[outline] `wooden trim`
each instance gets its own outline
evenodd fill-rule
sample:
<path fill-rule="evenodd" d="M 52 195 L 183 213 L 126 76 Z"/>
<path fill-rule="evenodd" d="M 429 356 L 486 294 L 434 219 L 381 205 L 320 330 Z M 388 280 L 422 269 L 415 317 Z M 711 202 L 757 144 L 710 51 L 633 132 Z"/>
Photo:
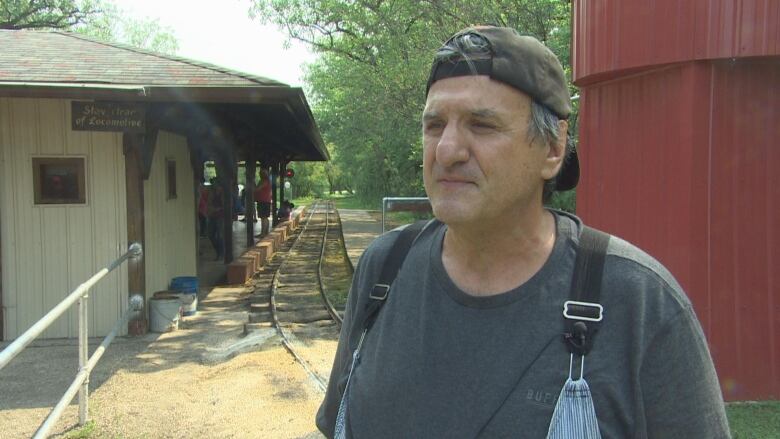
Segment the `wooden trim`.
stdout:
<path fill-rule="evenodd" d="M 76 87 L 67 83 L 38 86 L 31 83 L 10 84 L 6 82 L 0 85 L 0 96 L 9 97 L 57 98 L 74 99 L 99 99 L 161 102 L 204 102 L 227 103 L 273 104 L 301 106 L 302 90 L 297 87 L 264 85 L 250 86 L 142 86 L 130 88 L 125 87 L 119 88 L 91 87 L 87 85 Z"/>
<path fill-rule="evenodd" d="M 129 134 L 123 134 L 123 147 L 125 158 L 127 215 L 127 243 L 139 242 L 143 246 L 144 256 L 137 258 L 133 258 L 128 261 L 128 295 L 140 294 L 144 299 L 145 303 L 148 303 L 145 289 L 145 255 L 146 251 L 145 240 L 144 215 L 143 163 L 141 150 L 143 141 L 141 135 Z M 131 335 L 139 335 L 145 332 L 145 315 L 128 323 L 128 329 Z"/>
<path fill-rule="evenodd" d="M 277 183 L 280 173 L 281 163 L 275 163 L 272 165 L 271 180 L 272 195 L 271 212 L 271 226 L 272 228 L 276 226 L 278 221 L 277 222 L 276 213 L 278 208 L 277 204 L 278 200 L 277 187 L 278 187 Z"/>
<path fill-rule="evenodd" d="M 280 165 L 279 192 L 279 210 L 282 206 L 282 204 L 285 200 L 284 193 L 285 195 L 285 178 L 287 171 L 287 162 L 282 161 Z"/>
<path fill-rule="evenodd" d="M 3 300 L 2 269 L 3 265 L 2 254 L 2 234 L 1 229 L 2 215 L 2 211 L 0 211 L 0 341 L 4 341 L 4 319 L 5 309 L 3 306 Z"/>
<path fill-rule="evenodd" d="M 218 155 L 214 161 L 219 184 L 222 189 L 223 197 L 223 225 L 222 235 L 223 249 L 223 260 L 226 265 L 233 261 L 232 222 L 233 214 L 232 193 L 231 191 L 235 184 L 236 178 L 235 174 L 237 163 L 224 155 Z"/>
<path fill-rule="evenodd" d="M 246 228 L 246 245 L 248 249 L 252 248 L 254 244 L 255 204 L 254 197 L 255 185 L 256 163 L 253 157 L 245 162 L 245 174 L 246 178 L 244 190 L 245 191 L 244 208 L 245 212 L 244 212 Z"/>
<path fill-rule="evenodd" d="M 159 132 L 159 128 L 151 124 L 150 121 L 147 121 L 147 130 L 142 142 L 140 143 L 142 162 L 143 180 L 149 180 L 156 144 L 157 137 Z"/>

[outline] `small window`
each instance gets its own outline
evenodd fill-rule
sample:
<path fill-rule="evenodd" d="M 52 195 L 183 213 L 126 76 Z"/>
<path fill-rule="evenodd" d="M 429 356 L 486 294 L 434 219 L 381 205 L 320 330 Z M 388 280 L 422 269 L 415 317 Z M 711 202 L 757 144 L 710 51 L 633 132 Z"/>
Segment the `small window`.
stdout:
<path fill-rule="evenodd" d="M 86 204 L 85 165 L 85 158 L 37 157 L 32 158 L 33 172 L 34 204 Z"/>
<path fill-rule="evenodd" d="M 176 162 L 171 159 L 166 159 L 166 166 L 167 188 L 167 198 L 168 200 L 177 198 L 176 177 Z"/>

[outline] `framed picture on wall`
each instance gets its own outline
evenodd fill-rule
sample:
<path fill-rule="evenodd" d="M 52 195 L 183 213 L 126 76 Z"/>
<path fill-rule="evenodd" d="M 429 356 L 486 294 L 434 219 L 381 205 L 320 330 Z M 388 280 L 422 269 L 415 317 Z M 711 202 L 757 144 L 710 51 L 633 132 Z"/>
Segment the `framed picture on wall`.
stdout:
<path fill-rule="evenodd" d="M 34 204 L 86 204 L 85 165 L 85 158 L 81 157 L 32 157 L 33 171 Z"/>

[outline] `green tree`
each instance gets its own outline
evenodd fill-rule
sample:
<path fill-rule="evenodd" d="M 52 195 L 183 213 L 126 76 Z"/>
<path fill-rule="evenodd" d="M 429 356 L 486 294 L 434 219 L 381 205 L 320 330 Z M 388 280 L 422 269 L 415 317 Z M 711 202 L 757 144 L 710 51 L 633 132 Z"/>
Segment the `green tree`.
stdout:
<path fill-rule="evenodd" d="M 12 30 L 50 28 L 55 29 L 69 29 L 77 25 L 89 23 L 91 19 L 100 15 L 101 10 L 96 2 L 87 0 L 1 0 L 0 5 L 0 29 L 8 29 Z"/>
<path fill-rule="evenodd" d="M 0 29 L 18 30 L 23 29 L 53 29 L 73 31 L 108 41 L 118 42 L 162 53 L 173 54 L 178 50 L 178 42 L 170 29 L 160 25 L 159 20 L 127 18 L 110 0 L 0 0 Z"/>
<path fill-rule="evenodd" d="M 178 49 L 178 42 L 170 28 L 162 26 L 157 19 L 148 18 L 140 19 L 128 17 L 114 4 L 103 0 L 100 5 L 101 13 L 87 22 L 76 26 L 71 29 L 79 33 L 104 40 L 127 44 L 131 46 L 166 54 L 175 54 Z"/>
<path fill-rule="evenodd" d="M 422 195 L 420 115 L 425 101 L 425 84 L 432 54 L 450 34 L 468 25 L 488 23 L 512 27 L 541 39 L 557 54 L 569 73 L 570 5 L 559 0 L 488 0 L 477 2 L 466 2 L 451 0 L 351 0 L 256 0 L 251 12 L 254 16 L 283 28 L 290 38 L 305 42 L 322 55 L 308 68 L 306 80 L 314 111 L 325 140 L 334 146 L 334 161 L 344 172 L 359 197 L 368 201 L 391 195 Z"/>
<path fill-rule="evenodd" d="M 295 176 L 287 181 L 291 182 L 292 192 L 292 197 L 295 198 L 310 196 L 317 197 L 323 197 L 328 189 L 328 185 L 325 173 L 325 166 L 323 162 L 292 162 L 287 166 L 295 171 Z"/>

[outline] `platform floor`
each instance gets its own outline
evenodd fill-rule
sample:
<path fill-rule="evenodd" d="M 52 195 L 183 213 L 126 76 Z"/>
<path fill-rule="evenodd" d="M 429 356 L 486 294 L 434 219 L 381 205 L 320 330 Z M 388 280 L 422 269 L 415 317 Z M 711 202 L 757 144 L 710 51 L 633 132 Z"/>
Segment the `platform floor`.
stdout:
<path fill-rule="evenodd" d="M 381 221 L 376 220 L 367 210 L 339 209 L 342 224 L 342 228 L 347 252 L 354 266 L 357 266 L 358 261 L 363 252 L 374 239 L 382 233 L 382 228 Z"/>

